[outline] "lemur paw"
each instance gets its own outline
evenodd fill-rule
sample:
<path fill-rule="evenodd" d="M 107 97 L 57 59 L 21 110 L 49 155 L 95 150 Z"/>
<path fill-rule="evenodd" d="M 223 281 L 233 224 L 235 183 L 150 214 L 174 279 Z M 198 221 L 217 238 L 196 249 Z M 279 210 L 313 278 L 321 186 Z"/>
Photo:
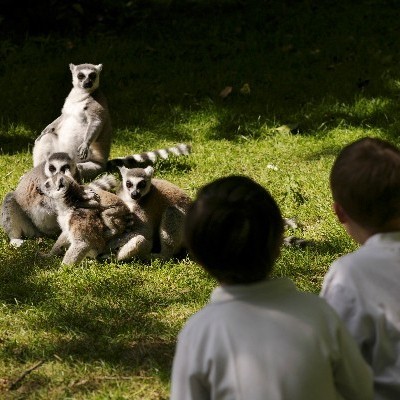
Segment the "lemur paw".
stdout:
<path fill-rule="evenodd" d="M 89 147 L 86 143 L 82 143 L 78 148 L 78 155 L 81 161 L 82 160 L 86 160 L 89 153 Z"/>
<path fill-rule="evenodd" d="M 284 218 L 284 222 L 285 228 L 295 229 L 299 228 L 299 224 L 298 223 L 295 219 L 291 218 Z"/>
<path fill-rule="evenodd" d="M 126 215 L 125 214 L 124 218 L 127 227 L 131 227 L 134 226 L 135 222 L 136 222 L 135 215 L 131 213 Z"/>
<path fill-rule="evenodd" d="M 49 253 L 47 253 L 43 251 L 38 251 L 37 254 L 40 258 L 44 259 L 48 259 L 53 258 L 51 257 L 55 256 L 55 254 Z"/>
<path fill-rule="evenodd" d="M 15 238 L 14 238 L 10 240 L 10 245 L 16 248 L 19 248 L 25 241 L 26 240 Z"/>
<path fill-rule="evenodd" d="M 304 248 L 312 246 L 314 244 L 313 241 L 296 237 L 294 236 L 284 237 L 284 245 L 288 247 L 295 247 Z"/>
<path fill-rule="evenodd" d="M 84 200 L 86 201 L 93 200 L 97 202 L 98 204 L 100 201 L 100 197 L 96 192 L 96 191 L 91 188 L 87 187 L 84 191 Z"/>

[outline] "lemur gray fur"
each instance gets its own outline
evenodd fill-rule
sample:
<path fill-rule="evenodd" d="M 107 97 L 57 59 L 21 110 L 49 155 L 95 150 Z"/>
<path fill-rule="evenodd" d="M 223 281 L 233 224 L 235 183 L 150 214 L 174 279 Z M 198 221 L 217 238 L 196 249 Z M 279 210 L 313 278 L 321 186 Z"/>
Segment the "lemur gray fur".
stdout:
<path fill-rule="evenodd" d="M 83 179 L 92 179 L 105 170 L 110 151 L 112 135 L 111 121 L 106 99 L 99 89 L 99 80 L 102 64 L 95 65 L 91 64 L 82 64 L 78 65 L 70 64 L 73 87 L 65 101 L 62 110 L 61 115 L 44 129 L 36 140 L 33 149 L 33 166 L 37 166 L 53 153 L 62 151 L 68 153 L 71 158 L 76 159 L 77 165 Z"/>
<path fill-rule="evenodd" d="M 118 248 L 116 255 L 118 260 L 126 260 L 136 257 L 146 260 L 157 258 L 166 259 L 178 254 L 183 249 L 183 228 L 184 218 L 191 201 L 190 197 L 179 187 L 166 180 L 153 178 L 154 169 L 149 166 L 145 168 L 137 168 L 129 169 L 125 167 L 119 167 L 123 181 L 117 194 L 128 206 L 133 215 L 133 227 L 130 231 L 110 243 L 110 247 Z M 154 252 L 157 247 L 160 247 L 159 252 Z"/>
<path fill-rule="evenodd" d="M 7 193 L 2 203 L 1 210 L 1 224 L 5 232 L 10 239 L 10 244 L 16 247 L 21 246 L 25 239 L 29 238 L 47 236 L 54 236 L 58 234 L 60 230 L 57 220 L 55 205 L 53 200 L 42 193 L 41 188 L 42 184 L 50 177 L 58 173 L 64 173 L 80 182 L 80 176 L 73 158 L 72 160 L 67 153 L 53 153 L 48 159 L 30 170 L 23 175 L 14 191 Z M 86 194 L 88 200 L 94 196 L 93 190 L 97 188 L 101 188 L 109 190 L 114 188 L 117 184 L 115 178 L 111 176 L 106 176 L 100 178 L 89 185 Z"/>
<path fill-rule="evenodd" d="M 42 185 L 42 191 L 54 201 L 57 211 L 57 219 L 62 231 L 50 252 L 50 255 L 59 255 L 63 253 L 63 248 L 69 245 L 61 263 L 69 265 L 78 263 L 88 256 L 94 257 L 106 250 L 108 240 L 123 233 L 128 225 L 127 218 L 130 214 L 130 210 L 120 198 L 112 193 L 97 189 L 98 199 L 87 199 L 84 188 L 70 177 L 62 174 L 56 174 L 45 181 Z"/>

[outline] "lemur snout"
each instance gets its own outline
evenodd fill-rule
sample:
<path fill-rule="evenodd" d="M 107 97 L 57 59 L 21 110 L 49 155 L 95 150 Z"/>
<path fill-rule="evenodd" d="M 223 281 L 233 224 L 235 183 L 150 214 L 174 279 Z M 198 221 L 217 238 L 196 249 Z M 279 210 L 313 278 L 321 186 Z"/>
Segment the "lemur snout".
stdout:
<path fill-rule="evenodd" d="M 134 200 L 138 200 L 141 196 L 139 192 L 135 191 L 131 193 L 131 198 Z"/>

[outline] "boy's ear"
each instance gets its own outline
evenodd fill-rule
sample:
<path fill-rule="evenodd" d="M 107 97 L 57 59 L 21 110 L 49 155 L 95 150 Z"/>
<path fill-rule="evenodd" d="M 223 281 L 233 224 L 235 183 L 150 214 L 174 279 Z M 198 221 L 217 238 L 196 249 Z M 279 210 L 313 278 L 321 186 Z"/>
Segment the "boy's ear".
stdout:
<path fill-rule="evenodd" d="M 333 205 L 333 209 L 340 223 L 344 224 L 344 223 L 348 222 L 348 217 L 341 205 L 336 202 L 334 202 Z"/>

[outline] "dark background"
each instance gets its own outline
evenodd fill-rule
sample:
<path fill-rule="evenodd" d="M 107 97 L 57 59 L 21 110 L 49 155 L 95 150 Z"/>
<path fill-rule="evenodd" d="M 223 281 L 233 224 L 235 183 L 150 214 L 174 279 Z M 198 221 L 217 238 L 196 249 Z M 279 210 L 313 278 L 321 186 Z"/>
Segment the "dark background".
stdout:
<path fill-rule="evenodd" d="M 68 63 L 91 62 L 104 64 L 102 86 L 109 99 L 115 128 L 156 129 L 158 125 L 171 123 L 164 130 L 173 140 L 180 139 L 173 131 L 173 109 L 188 110 L 206 109 L 209 102 L 217 109 L 219 122 L 215 136 L 234 139 L 237 135 L 259 135 L 259 126 L 294 123 L 300 126 L 299 133 L 312 133 L 343 124 L 383 128 L 388 135 L 397 137 L 400 124 L 400 7 L 396 1 L 384 0 L 339 1 L 301 0 L 147 0 L 78 0 L 74 1 L 52 0 L 30 1 L 0 0 L 0 90 L 5 98 L 0 99 L 3 121 L 7 126 L 22 123 L 35 131 L 33 138 L 58 114 L 71 84 Z M 234 86 L 234 93 L 222 102 L 218 95 L 225 86 Z M 246 83 L 250 85 L 251 96 L 240 96 L 237 91 Z M 367 99 L 365 107 L 357 109 L 360 99 Z"/>

